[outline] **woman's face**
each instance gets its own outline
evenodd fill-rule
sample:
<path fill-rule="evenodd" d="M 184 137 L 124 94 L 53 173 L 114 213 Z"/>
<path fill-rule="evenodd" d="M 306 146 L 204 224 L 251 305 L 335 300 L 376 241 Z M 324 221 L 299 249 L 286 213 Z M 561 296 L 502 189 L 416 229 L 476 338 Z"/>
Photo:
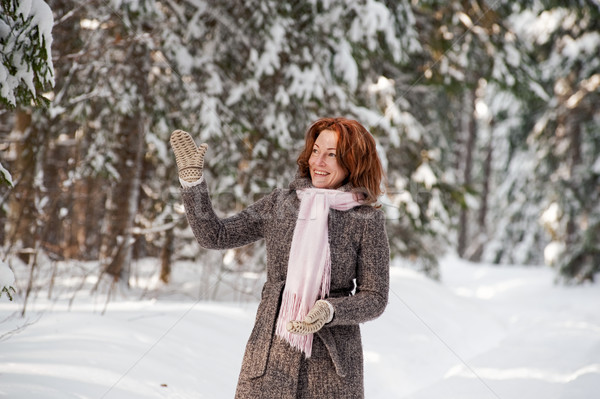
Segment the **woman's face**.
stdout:
<path fill-rule="evenodd" d="M 347 176 L 349 174 L 339 165 L 336 152 L 337 144 L 338 139 L 336 133 L 330 129 L 321 131 L 314 144 L 311 155 L 308 162 L 312 183 L 314 187 L 319 188 L 333 189 L 338 188 Z"/>

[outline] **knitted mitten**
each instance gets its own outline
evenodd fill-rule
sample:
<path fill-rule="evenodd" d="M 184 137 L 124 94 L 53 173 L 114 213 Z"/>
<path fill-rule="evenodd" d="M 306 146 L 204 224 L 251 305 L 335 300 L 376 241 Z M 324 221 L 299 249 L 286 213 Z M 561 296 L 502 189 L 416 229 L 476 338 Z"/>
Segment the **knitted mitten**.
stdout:
<path fill-rule="evenodd" d="M 302 321 L 289 321 L 286 327 L 289 332 L 301 335 L 305 335 L 317 332 L 327 323 L 332 320 L 332 312 L 329 304 L 324 300 L 318 300 Z"/>
<path fill-rule="evenodd" d="M 170 142 L 175 155 L 179 176 L 183 180 L 191 183 L 196 181 L 201 178 L 204 162 L 204 156 L 208 147 L 207 143 L 204 143 L 197 147 L 193 139 L 187 132 L 180 130 L 176 130 L 171 133 Z"/>

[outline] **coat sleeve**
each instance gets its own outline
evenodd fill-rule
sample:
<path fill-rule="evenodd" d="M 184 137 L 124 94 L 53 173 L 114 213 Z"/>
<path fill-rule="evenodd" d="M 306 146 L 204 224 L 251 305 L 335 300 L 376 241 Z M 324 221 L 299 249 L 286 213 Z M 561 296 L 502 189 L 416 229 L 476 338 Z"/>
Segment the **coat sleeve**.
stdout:
<path fill-rule="evenodd" d="M 209 249 L 225 249 L 239 247 L 258 240 L 264 237 L 264 223 L 269 217 L 272 206 L 273 194 L 267 195 L 241 212 L 233 216 L 221 219 L 215 214 L 206 182 L 202 182 L 195 186 L 181 189 L 182 197 L 188 221 L 196 239 L 200 246 Z"/>
<path fill-rule="evenodd" d="M 356 294 L 352 296 L 346 297 L 329 298 L 328 301 L 334 306 L 334 318 L 327 326 L 346 325 L 354 325 L 371 320 L 381 315 L 387 305 L 389 292 L 389 261 L 390 253 L 388 239 L 385 227 L 385 220 L 383 212 L 377 211 L 372 213 L 372 217 L 364 220 L 363 234 L 357 260 Z"/>

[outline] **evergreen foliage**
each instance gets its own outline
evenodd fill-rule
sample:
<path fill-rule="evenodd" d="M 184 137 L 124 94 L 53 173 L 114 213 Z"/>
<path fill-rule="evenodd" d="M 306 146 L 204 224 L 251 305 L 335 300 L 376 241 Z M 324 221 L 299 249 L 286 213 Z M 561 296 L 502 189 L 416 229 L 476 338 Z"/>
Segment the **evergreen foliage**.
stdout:
<path fill-rule="evenodd" d="M 488 247 L 493 259 L 515 263 L 542 263 L 545 255 L 547 263 L 556 267 L 561 280 L 579 282 L 592 279 L 600 269 L 598 250 L 598 234 L 600 187 L 598 177 L 600 129 L 599 117 L 594 105 L 598 103 L 600 91 L 600 61 L 597 56 L 600 50 L 599 10 L 597 4 L 586 2 L 566 5 L 562 2 L 548 1 L 533 1 L 512 15 L 509 22 L 522 40 L 521 53 L 531 61 L 531 68 L 535 73 L 529 87 L 539 97 L 533 101 L 520 101 L 521 111 L 512 114 L 519 117 L 520 123 L 512 129 L 504 182 L 496 197 L 497 204 L 508 211 L 495 217 L 502 227 L 494 236 L 499 241 Z"/>
<path fill-rule="evenodd" d="M 14 288 L 11 286 L 3 286 L 1 290 L 0 291 L 0 298 L 1 298 L 3 293 L 7 293 L 6 294 L 10 301 L 13 301 L 13 296 L 16 292 Z"/>
<path fill-rule="evenodd" d="M 20 50 L 35 78 L 14 91 L 14 100 L 2 89 L 5 104 L 45 103 L 40 93 L 54 85 L 48 108 L 32 110 L 31 130 L 35 136 L 34 178 L 21 180 L 22 171 L 15 170 L 15 196 L 29 195 L 35 218 L 55 227 L 34 234 L 41 247 L 63 258 L 102 259 L 103 273 L 127 281 L 131 259 L 143 256 L 193 258 L 212 263 L 221 275 L 243 270 L 261 272 L 265 249 L 259 244 L 213 256 L 194 247 L 178 203 L 178 180 L 168 141 L 171 130 L 184 129 L 209 146 L 205 171 L 217 212 L 223 216 L 235 213 L 277 187 L 286 187 L 296 171 L 296 161 L 309 123 L 322 116 L 344 116 L 359 120 L 374 134 L 387 175 L 387 194 L 380 201 L 386 215 L 392 255 L 436 278 L 438 257 L 453 247 L 464 258 L 510 264 L 553 264 L 564 281 L 589 281 L 600 267 L 599 232 L 600 119 L 593 105 L 599 103 L 599 10 L 594 1 L 564 2 L 533 0 L 521 2 L 343 0 L 282 2 L 274 0 L 171 1 L 125 0 L 76 2 L 63 0 L 49 1 L 55 20 L 51 38 L 56 67 L 53 74 L 48 41 L 34 17 L 20 9 L 27 2 L 1 0 L 4 12 L 0 18 L 0 47 Z M 2 68 L 15 71 L 18 53 L 2 51 Z M 24 241 L 3 236 L 5 248 Z M 15 160 L 7 157 L 3 164 L 11 167 Z"/>
<path fill-rule="evenodd" d="M 31 103 L 38 105 L 47 105 L 49 100 L 43 96 L 43 91 L 51 89 L 54 84 L 53 64 L 50 50 L 52 21 L 48 21 L 48 15 L 52 17 L 50 9 L 42 0 L 23 1 L 15 0 L 0 0 L 1 11 L 0 16 L 0 101 L 11 108 L 21 104 L 27 106 Z"/>

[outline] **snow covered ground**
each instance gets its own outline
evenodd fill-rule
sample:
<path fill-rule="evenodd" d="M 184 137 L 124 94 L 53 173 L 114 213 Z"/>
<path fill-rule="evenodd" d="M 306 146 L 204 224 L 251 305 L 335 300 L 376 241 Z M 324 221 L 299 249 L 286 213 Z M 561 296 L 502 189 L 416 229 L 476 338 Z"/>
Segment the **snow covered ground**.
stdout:
<path fill-rule="evenodd" d="M 565 399 L 590 399 L 598 397 L 600 390 L 600 286 L 565 287 L 553 285 L 554 272 L 546 268 L 498 267 L 467 263 L 448 256 L 441 262 L 442 282 L 436 283 L 406 268 L 392 268 L 389 306 L 382 317 L 363 326 L 365 358 L 366 398 L 447 399 L 520 399 L 524 398 Z M 257 302 L 207 302 L 176 294 L 179 288 L 183 291 L 191 276 L 176 278 L 174 284 L 141 293 L 136 289 L 116 295 L 107 303 L 98 295 L 88 295 L 88 291 L 71 289 L 70 295 L 56 295 L 59 289 L 78 284 L 65 278 L 56 283 L 53 296 L 61 299 L 47 300 L 43 290 L 29 303 L 25 317 L 21 319 L 22 297 L 10 303 L 5 295 L 0 298 L 0 398 L 128 398 L 232 398 L 245 344 L 253 323 Z M 174 273 L 186 268 L 176 266 Z"/>

